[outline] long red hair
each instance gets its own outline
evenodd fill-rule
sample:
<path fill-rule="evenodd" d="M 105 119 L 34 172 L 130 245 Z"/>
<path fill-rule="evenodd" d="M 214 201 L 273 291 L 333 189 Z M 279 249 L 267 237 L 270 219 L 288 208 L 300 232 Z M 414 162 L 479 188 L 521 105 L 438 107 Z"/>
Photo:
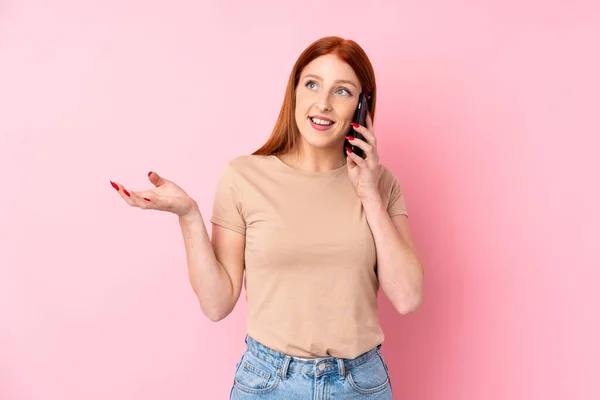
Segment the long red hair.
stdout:
<path fill-rule="evenodd" d="M 290 152 L 297 144 L 300 133 L 295 120 L 295 91 L 304 68 L 312 61 L 318 57 L 331 54 L 345 62 L 353 69 L 361 84 L 363 93 L 367 96 L 371 117 L 374 121 L 376 101 L 376 85 L 374 72 L 371 62 L 362 48 L 354 41 L 334 36 L 328 36 L 315 41 L 302 52 L 292 69 L 287 85 L 282 106 L 274 128 L 267 142 L 252 154 L 257 155 L 276 155 Z"/>

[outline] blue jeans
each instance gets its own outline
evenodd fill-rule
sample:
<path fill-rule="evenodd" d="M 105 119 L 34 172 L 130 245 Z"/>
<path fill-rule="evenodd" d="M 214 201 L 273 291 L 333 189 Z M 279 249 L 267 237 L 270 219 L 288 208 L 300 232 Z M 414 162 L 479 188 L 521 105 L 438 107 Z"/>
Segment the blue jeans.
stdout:
<path fill-rule="evenodd" d="M 233 385 L 230 394 L 230 400 L 268 400 L 272 399 L 283 400 L 326 400 L 333 399 L 356 400 L 364 399 L 381 400 L 393 400 L 392 388 L 387 366 L 380 353 L 380 345 L 353 359 L 329 357 L 309 359 L 290 356 L 269 348 L 247 335 L 246 340 L 247 347 L 236 367 Z"/>

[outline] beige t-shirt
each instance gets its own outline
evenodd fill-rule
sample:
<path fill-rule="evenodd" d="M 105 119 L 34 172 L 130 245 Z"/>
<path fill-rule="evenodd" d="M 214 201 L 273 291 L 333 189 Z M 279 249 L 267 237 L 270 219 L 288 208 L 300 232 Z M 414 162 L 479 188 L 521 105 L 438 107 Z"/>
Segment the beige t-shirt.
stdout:
<path fill-rule="evenodd" d="M 247 306 L 247 333 L 256 340 L 273 349 L 293 356 L 311 358 L 328 356 L 354 358 L 383 342 L 384 336 L 378 320 L 377 294 L 379 287 L 376 271 L 376 253 L 375 244 L 360 199 L 348 176 L 346 165 L 334 170 L 314 173 L 294 169 L 275 156 L 245 155 L 231 160 L 222 170 L 217 187 L 211 222 L 246 235 L 245 266 L 245 282 Z M 390 216 L 407 213 L 400 186 L 392 172 L 385 167 L 380 182 L 380 191 Z"/>

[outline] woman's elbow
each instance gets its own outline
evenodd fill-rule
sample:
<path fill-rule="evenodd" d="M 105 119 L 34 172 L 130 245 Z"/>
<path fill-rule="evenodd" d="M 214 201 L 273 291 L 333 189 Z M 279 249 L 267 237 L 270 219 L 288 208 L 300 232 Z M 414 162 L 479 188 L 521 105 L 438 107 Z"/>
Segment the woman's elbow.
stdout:
<path fill-rule="evenodd" d="M 410 300 L 404 301 L 400 304 L 395 305 L 396 310 L 401 314 L 404 315 L 412 313 L 416 311 L 420 308 L 423 303 L 423 294 L 416 294 L 418 295 L 411 296 Z"/>

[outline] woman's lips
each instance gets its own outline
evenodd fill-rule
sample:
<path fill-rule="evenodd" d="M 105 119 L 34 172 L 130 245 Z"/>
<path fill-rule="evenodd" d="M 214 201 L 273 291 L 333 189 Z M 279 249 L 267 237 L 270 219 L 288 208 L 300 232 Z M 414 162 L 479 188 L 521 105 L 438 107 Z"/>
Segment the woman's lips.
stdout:
<path fill-rule="evenodd" d="M 326 131 L 332 128 L 335 124 L 335 122 L 329 125 L 321 125 L 314 123 L 310 117 L 308 119 L 313 129 L 320 131 Z"/>

